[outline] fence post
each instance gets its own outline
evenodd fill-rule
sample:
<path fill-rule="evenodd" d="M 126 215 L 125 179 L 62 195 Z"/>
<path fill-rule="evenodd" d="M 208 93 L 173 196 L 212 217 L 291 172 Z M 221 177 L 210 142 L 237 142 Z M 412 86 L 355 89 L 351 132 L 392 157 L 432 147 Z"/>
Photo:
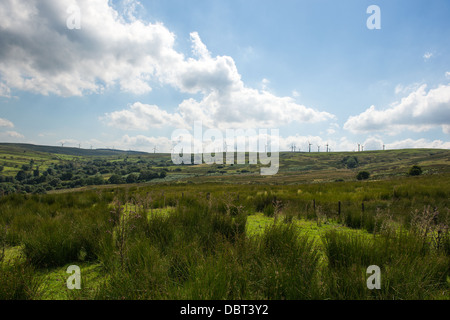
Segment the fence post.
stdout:
<path fill-rule="evenodd" d="M 341 215 L 341 201 L 339 201 L 338 204 L 338 214 L 340 218 Z"/>

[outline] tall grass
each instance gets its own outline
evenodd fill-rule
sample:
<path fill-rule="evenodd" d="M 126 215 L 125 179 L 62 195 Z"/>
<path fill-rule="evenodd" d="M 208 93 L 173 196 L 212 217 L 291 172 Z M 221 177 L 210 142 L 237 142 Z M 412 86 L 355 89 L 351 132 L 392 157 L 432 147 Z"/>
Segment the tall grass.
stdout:
<path fill-rule="evenodd" d="M 34 285 L 36 269 L 59 267 L 82 261 L 98 262 L 107 278 L 97 289 L 82 297 L 97 299 L 432 299 L 449 290 L 447 279 L 449 273 L 448 192 L 437 190 L 430 179 L 387 182 L 345 182 L 325 185 L 279 186 L 261 186 L 185 185 L 138 187 L 53 195 L 16 195 L 0 198 L 0 255 L 2 246 L 21 246 L 26 263 L 7 267 L 10 278 L 0 278 L 13 297 L 39 298 Z M 297 219 L 317 220 L 317 228 L 339 225 L 353 228 L 355 232 L 333 230 L 324 233 L 321 242 L 298 229 Z M 248 214 L 259 212 L 274 220 L 260 235 L 249 236 L 246 232 Z M 382 290 L 368 290 L 366 269 L 370 265 L 381 266 Z M 341 213 L 337 211 L 341 201 Z"/>
<path fill-rule="evenodd" d="M 360 235 L 330 231 L 325 234 L 323 240 L 328 263 L 327 275 L 328 279 L 327 295 L 339 299 L 433 299 L 439 290 L 448 290 L 447 278 L 450 273 L 450 257 L 425 245 L 415 235 L 404 231 L 371 237 L 365 237 Z M 378 265 L 381 269 L 381 290 L 368 291 L 365 283 L 368 275 L 365 275 L 366 269 L 371 265 Z"/>
<path fill-rule="evenodd" d="M 33 267 L 27 264 L 23 263 L 12 264 L 0 263 L 0 300 L 30 300 L 39 299 L 42 293 L 41 291 L 42 279 L 38 277 Z"/>

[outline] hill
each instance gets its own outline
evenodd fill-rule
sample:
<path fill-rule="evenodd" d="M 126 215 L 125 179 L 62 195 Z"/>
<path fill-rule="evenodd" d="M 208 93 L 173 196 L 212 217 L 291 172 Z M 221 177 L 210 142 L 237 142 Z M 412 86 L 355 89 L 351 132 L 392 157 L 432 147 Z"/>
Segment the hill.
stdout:
<path fill-rule="evenodd" d="M 216 164 L 212 165 L 174 165 L 169 154 L 164 154 L 102 149 L 91 150 L 75 148 L 0 143 L 0 189 L 8 193 L 16 190 L 28 192 L 45 192 L 97 185 L 106 185 L 148 183 L 195 183 L 244 184 L 289 184 L 354 181 L 358 172 L 369 171 L 371 180 L 384 180 L 407 175 L 410 168 L 414 165 L 421 166 L 424 175 L 436 175 L 450 173 L 450 150 L 430 149 L 414 149 L 358 152 L 332 152 L 326 153 L 280 152 L 279 172 L 272 176 L 261 176 L 260 171 L 261 165 Z"/>
<path fill-rule="evenodd" d="M 9 153 L 32 152 L 49 153 L 62 155 L 79 156 L 103 156 L 126 155 L 141 155 L 146 154 L 145 152 L 131 151 L 126 151 L 111 149 L 86 149 L 69 147 L 47 146 L 28 144 L 4 143 L 0 143 L 0 153 Z"/>

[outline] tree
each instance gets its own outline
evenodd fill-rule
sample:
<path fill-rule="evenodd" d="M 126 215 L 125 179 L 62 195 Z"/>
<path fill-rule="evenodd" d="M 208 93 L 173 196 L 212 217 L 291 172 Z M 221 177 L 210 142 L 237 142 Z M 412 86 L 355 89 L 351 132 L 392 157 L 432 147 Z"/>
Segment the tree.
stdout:
<path fill-rule="evenodd" d="M 369 179 L 370 175 L 370 173 L 366 171 L 362 171 L 357 174 L 357 179 L 360 180 L 365 180 Z"/>
<path fill-rule="evenodd" d="M 351 156 L 345 159 L 345 164 L 349 169 L 356 168 L 358 165 L 358 159 L 355 157 Z"/>
<path fill-rule="evenodd" d="M 17 181 L 22 181 L 26 179 L 27 178 L 27 174 L 24 170 L 20 170 L 17 174 L 15 178 L 16 178 Z"/>
<path fill-rule="evenodd" d="M 149 181 L 158 178 L 159 176 L 158 174 L 150 171 L 142 171 L 139 176 L 138 180 L 141 181 Z"/>
<path fill-rule="evenodd" d="M 138 178 L 137 175 L 133 174 L 129 174 L 126 179 L 126 182 L 129 183 L 133 183 L 137 182 Z"/>
<path fill-rule="evenodd" d="M 58 178 L 54 178 L 49 181 L 49 185 L 51 185 L 53 187 L 57 187 L 61 182 L 62 181 Z"/>
<path fill-rule="evenodd" d="M 108 179 L 110 180 L 108 180 L 110 184 L 119 184 L 123 183 L 123 181 L 122 177 L 116 174 L 114 174 Z"/>
<path fill-rule="evenodd" d="M 167 175 L 166 171 L 161 171 L 159 175 L 159 178 L 164 179 Z"/>
<path fill-rule="evenodd" d="M 414 166 L 410 168 L 409 173 L 410 176 L 418 176 L 422 174 L 422 170 L 420 166 L 415 165 Z"/>
<path fill-rule="evenodd" d="M 73 176 L 72 172 L 64 172 L 61 176 L 61 180 L 66 181 L 71 180 Z"/>

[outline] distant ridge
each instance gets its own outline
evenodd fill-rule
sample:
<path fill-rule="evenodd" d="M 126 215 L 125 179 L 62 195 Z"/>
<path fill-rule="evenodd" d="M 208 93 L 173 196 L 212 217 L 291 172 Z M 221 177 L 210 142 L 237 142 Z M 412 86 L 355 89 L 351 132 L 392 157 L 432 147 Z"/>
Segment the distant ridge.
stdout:
<path fill-rule="evenodd" d="M 73 147 L 68 147 L 48 146 L 28 144 L 14 143 L 0 143 L 0 146 L 4 146 L 4 147 L 20 149 L 25 151 L 29 151 L 49 153 L 66 155 L 75 156 L 103 156 L 126 155 L 128 154 L 133 155 L 144 155 L 149 153 L 144 152 L 134 151 L 127 151 L 112 149 L 85 149 Z"/>

